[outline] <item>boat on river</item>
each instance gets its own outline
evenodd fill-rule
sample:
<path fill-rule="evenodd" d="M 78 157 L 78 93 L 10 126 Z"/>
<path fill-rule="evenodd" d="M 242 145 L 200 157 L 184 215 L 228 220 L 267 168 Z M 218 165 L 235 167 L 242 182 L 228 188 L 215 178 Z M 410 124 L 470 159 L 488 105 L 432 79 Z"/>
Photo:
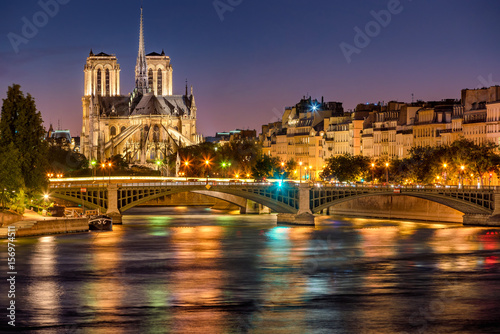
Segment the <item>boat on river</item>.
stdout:
<path fill-rule="evenodd" d="M 89 217 L 89 230 L 102 230 L 111 231 L 112 229 L 112 219 L 110 216 L 104 215 L 98 215 L 94 216 Z"/>

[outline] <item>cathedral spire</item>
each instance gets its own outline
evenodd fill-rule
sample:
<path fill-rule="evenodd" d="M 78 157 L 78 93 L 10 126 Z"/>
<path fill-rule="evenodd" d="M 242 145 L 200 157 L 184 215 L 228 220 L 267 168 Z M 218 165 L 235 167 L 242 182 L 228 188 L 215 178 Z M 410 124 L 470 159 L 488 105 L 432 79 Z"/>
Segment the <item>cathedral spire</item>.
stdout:
<path fill-rule="evenodd" d="M 149 92 L 148 85 L 148 79 L 146 57 L 145 52 L 145 48 L 143 26 L 143 9 L 141 4 L 140 28 L 139 48 L 135 72 L 136 89 L 143 94 Z"/>

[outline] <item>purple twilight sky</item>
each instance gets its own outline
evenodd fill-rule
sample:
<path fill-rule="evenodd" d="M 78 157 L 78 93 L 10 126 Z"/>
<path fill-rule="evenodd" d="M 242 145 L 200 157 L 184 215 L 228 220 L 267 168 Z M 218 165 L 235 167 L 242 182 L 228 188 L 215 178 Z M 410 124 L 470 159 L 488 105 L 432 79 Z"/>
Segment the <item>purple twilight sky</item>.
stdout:
<path fill-rule="evenodd" d="M 308 94 L 314 98 L 343 102 L 346 109 L 352 109 L 359 103 L 396 100 L 409 103 L 413 92 L 415 99 L 432 100 L 459 98 L 461 89 L 493 85 L 500 82 L 500 3 L 496 0 L 375 0 L 371 1 L 267 0 L 144 0 L 144 16 L 146 53 L 163 50 L 170 56 L 174 71 L 174 94 L 183 94 L 186 78 L 193 85 L 198 108 L 198 129 L 205 136 L 238 128 L 260 129 L 261 125 L 278 119 L 286 106 L 292 105 Z M 3 99 L 9 85 L 17 83 L 34 96 L 47 128 L 50 123 L 71 129 L 72 136 L 81 133 L 81 97 L 83 93 L 83 67 L 90 50 L 115 54 L 121 67 L 121 94 L 128 94 L 134 87 L 134 69 L 138 46 L 140 1 L 54 0 L 25 0 L 21 1 L 3 1 L 0 5 L 0 95 Z M 26 29 L 27 23 L 39 25 L 35 31 Z M 42 13 L 44 6 L 50 15 Z"/>

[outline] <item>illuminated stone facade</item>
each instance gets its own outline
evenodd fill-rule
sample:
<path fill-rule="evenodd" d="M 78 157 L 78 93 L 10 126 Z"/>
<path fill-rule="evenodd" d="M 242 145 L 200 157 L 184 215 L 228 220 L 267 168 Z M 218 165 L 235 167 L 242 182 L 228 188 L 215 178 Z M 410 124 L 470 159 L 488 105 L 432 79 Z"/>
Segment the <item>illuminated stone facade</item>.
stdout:
<path fill-rule="evenodd" d="M 471 140 L 479 145 L 488 141 L 500 145 L 500 86 L 478 89 L 464 89 L 461 93 L 461 100 L 423 101 L 408 103 L 394 102 L 371 104 L 359 104 L 353 112 L 344 112 L 340 103 L 321 103 L 304 98 L 296 107 L 286 108 L 282 122 L 264 125 L 261 139 L 264 154 L 278 157 L 283 161 L 294 160 L 313 167 L 314 175 L 318 176 L 327 158 L 344 154 L 356 155 L 360 154 L 378 160 L 403 159 L 407 157 L 412 147 L 447 145 L 458 139 L 465 138 Z"/>
<path fill-rule="evenodd" d="M 196 123 L 197 109 L 192 87 L 189 94 L 187 87 L 184 95 L 173 95 L 172 70 L 169 58 L 164 52 L 145 54 L 142 7 L 141 10 L 139 48 L 135 72 L 135 89 L 128 95 L 120 95 L 120 67 L 115 56 L 103 53 L 95 54 L 91 51 L 84 68 L 84 96 L 82 97 L 83 119 L 81 139 L 81 151 L 89 159 L 102 161 L 116 154 L 122 154 L 128 162 L 144 164 L 158 159 L 162 159 L 167 155 L 176 151 L 179 146 L 187 146 L 199 143 L 202 138 L 197 134 Z"/>

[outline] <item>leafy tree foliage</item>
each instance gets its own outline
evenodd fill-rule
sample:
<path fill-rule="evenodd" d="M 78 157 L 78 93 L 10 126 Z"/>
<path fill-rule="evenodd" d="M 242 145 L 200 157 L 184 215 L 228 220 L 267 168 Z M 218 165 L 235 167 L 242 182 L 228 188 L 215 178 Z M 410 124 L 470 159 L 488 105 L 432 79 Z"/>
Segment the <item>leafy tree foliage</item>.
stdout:
<path fill-rule="evenodd" d="M 320 178 L 330 180 L 335 179 L 341 182 L 349 182 L 358 181 L 365 178 L 369 171 L 370 158 L 359 155 L 355 156 L 348 154 L 338 156 L 334 156 L 327 159 L 325 167 L 320 175 Z"/>
<path fill-rule="evenodd" d="M 479 145 L 470 140 L 464 139 L 460 139 L 448 145 L 433 147 L 429 146 L 412 148 L 409 153 L 409 157 L 400 161 L 398 169 L 392 171 L 396 182 L 402 183 L 431 184 L 436 182 L 440 183 L 445 181 L 457 183 L 464 179 L 468 179 L 472 185 L 477 177 L 483 185 L 485 177 L 490 173 L 499 173 L 500 156 L 494 152 L 498 147 L 493 143 L 489 142 Z M 392 161 L 390 165 L 396 165 Z"/>
<path fill-rule="evenodd" d="M 252 168 L 252 177 L 256 179 L 260 179 L 267 178 L 275 176 L 278 172 L 281 167 L 279 158 L 275 157 L 271 157 L 267 155 L 263 154 L 256 159 L 255 164 Z"/>
<path fill-rule="evenodd" d="M 19 85 L 15 84 L 7 89 L 7 98 L 3 99 L 2 112 L 0 119 L 0 147 L 7 147 L 12 143 L 19 153 L 18 156 L 22 176 L 26 187 L 29 193 L 40 191 L 46 183 L 47 154 L 48 150 L 47 144 L 44 139 L 45 134 L 45 130 L 42 125 L 43 121 L 40 113 L 36 108 L 35 102 L 31 95 L 24 96 Z"/>
<path fill-rule="evenodd" d="M 197 177 L 205 177 L 207 173 L 211 176 L 234 177 L 238 174 L 242 176 L 250 173 L 258 155 L 260 154 L 260 148 L 253 140 L 243 140 L 239 141 L 235 141 L 219 145 L 211 143 L 204 143 L 178 149 L 181 162 L 180 171 L 186 172 L 188 176 Z M 177 154 L 170 154 L 167 158 L 165 162 L 172 172 L 176 167 Z M 209 161 L 208 168 L 204 161 Z M 184 164 L 188 161 L 188 165 Z"/>
<path fill-rule="evenodd" d="M 79 153 L 67 150 L 59 146 L 50 146 L 48 149 L 48 156 L 49 170 L 56 172 L 62 172 L 65 174 L 70 174 L 73 172 L 87 169 L 88 165 L 88 161 L 85 156 Z"/>
<path fill-rule="evenodd" d="M 24 187 L 24 181 L 21 173 L 20 154 L 19 152 L 11 142 L 7 147 L 0 147 L 0 202 L 2 207 L 5 208 L 9 206 L 14 200 L 19 192 Z"/>

